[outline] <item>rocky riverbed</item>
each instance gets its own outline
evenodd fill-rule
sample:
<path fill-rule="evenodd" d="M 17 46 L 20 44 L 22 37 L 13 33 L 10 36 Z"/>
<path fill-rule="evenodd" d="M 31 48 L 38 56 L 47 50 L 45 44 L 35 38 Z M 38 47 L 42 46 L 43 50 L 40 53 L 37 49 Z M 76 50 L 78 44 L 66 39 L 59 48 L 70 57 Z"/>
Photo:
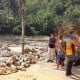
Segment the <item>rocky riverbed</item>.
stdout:
<path fill-rule="evenodd" d="M 48 39 L 37 39 L 29 38 L 27 39 L 27 43 L 25 44 L 25 48 L 24 52 L 26 53 L 22 54 L 21 51 L 21 44 L 18 43 L 18 39 L 15 40 L 15 37 L 12 41 L 11 37 L 9 40 L 9 36 L 8 38 L 1 38 L 1 40 L 5 42 L 2 43 L 1 41 L 0 54 L 0 80 L 80 80 L 80 66 L 76 67 L 73 67 L 73 71 L 75 75 L 76 76 L 70 77 L 66 77 L 65 74 L 65 66 L 63 70 L 56 70 L 55 67 L 56 69 L 56 64 L 54 60 L 54 63 L 47 63 L 46 61 L 47 53 L 47 49 Z"/>
<path fill-rule="evenodd" d="M 21 45 L 16 45 L 18 41 L 13 40 L 6 38 L 8 39 L 4 38 L 0 40 L 4 41 L 5 42 L 1 43 L 0 50 L 0 75 L 2 75 L 14 73 L 20 71 L 18 70 L 26 71 L 26 67 L 27 68 L 31 66 L 31 64 L 35 64 L 39 61 L 45 59 L 45 53 L 47 53 L 46 42 L 45 44 L 43 40 L 43 43 L 40 39 L 40 41 L 32 40 L 29 39 L 25 45 L 24 54 L 22 54 L 21 49 Z M 16 42 L 14 44 L 13 42 L 11 46 L 11 41 L 15 42 L 14 41 Z"/>

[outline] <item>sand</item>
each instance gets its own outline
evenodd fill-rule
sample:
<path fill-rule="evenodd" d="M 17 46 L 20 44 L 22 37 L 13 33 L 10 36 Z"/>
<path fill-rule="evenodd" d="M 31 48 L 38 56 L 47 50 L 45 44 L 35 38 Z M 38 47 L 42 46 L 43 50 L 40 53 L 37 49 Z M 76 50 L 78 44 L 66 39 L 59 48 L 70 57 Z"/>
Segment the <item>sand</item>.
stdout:
<path fill-rule="evenodd" d="M 56 69 L 56 64 L 54 63 L 40 62 L 36 63 L 38 64 L 31 65 L 31 67 L 26 69 L 26 71 L 20 71 L 16 73 L 13 73 L 9 75 L 0 75 L 0 80 L 75 80 L 68 77 L 65 76 L 65 71 L 61 70 L 56 70 L 55 67 Z"/>

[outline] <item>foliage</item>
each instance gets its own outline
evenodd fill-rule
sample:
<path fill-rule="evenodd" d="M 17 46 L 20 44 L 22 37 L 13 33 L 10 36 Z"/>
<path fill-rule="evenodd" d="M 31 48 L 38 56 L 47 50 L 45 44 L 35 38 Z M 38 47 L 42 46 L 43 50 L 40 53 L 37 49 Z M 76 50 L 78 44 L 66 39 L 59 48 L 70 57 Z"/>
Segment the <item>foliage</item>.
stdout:
<path fill-rule="evenodd" d="M 74 27 L 78 28 L 79 27 L 76 27 L 80 25 L 80 0 L 26 0 L 26 5 L 25 20 L 26 20 L 25 33 L 27 35 L 48 35 L 52 32 L 54 31 L 56 33 L 59 31 L 57 30 L 61 27 L 64 27 L 65 29 L 65 25 L 72 23 L 70 24 L 74 24 L 78 25 Z M 0 22 L 0 33 L 3 34 L 1 33 L 10 34 L 16 34 L 20 35 L 21 33 L 21 20 L 20 18 L 19 3 L 18 1 L 20 0 L 0 0 L 0 19 L 1 17 Z M 80 29 L 80 27 L 78 32 L 79 34 Z M 76 29 L 75 29 L 76 31 L 78 30 Z M 68 28 L 69 30 L 69 27 Z"/>

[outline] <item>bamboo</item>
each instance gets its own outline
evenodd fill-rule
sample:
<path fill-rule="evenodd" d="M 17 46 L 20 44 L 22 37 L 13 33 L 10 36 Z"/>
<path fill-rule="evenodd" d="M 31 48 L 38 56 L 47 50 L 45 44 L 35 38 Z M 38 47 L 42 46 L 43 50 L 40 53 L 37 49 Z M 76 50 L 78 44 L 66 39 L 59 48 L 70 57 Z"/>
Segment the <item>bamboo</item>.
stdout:
<path fill-rule="evenodd" d="M 24 18 L 22 16 L 22 54 L 24 54 L 24 33 L 25 25 Z"/>
<path fill-rule="evenodd" d="M 25 30 L 24 32 L 25 28 L 25 18 L 24 20 L 25 14 L 25 0 L 22 0 L 21 3 L 21 10 L 22 16 L 21 14 L 22 18 L 22 54 L 24 54 L 24 45 L 25 47 L 24 42 L 25 44 L 24 40 Z"/>

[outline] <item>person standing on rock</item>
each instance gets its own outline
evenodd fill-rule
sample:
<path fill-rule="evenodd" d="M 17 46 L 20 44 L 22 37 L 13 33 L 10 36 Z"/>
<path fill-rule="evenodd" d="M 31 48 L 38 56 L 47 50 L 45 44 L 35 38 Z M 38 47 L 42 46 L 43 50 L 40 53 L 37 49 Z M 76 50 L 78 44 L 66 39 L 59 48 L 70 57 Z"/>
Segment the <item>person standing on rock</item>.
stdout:
<path fill-rule="evenodd" d="M 56 41 L 54 33 L 51 33 L 51 35 L 49 41 L 48 50 L 48 54 L 49 58 L 47 62 L 53 62 L 54 58 L 55 50 L 55 45 Z"/>
<path fill-rule="evenodd" d="M 80 46 L 80 45 L 74 38 L 74 32 L 72 30 L 69 34 L 69 35 L 66 40 L 66 54 L 67 58 L 66 71 L 66 76 L 71 76 L 72 75 L 72 71 L 70 70 L 72 70 L 72 66 L 75 59 L 76 49 L 77 46 Z"/>

